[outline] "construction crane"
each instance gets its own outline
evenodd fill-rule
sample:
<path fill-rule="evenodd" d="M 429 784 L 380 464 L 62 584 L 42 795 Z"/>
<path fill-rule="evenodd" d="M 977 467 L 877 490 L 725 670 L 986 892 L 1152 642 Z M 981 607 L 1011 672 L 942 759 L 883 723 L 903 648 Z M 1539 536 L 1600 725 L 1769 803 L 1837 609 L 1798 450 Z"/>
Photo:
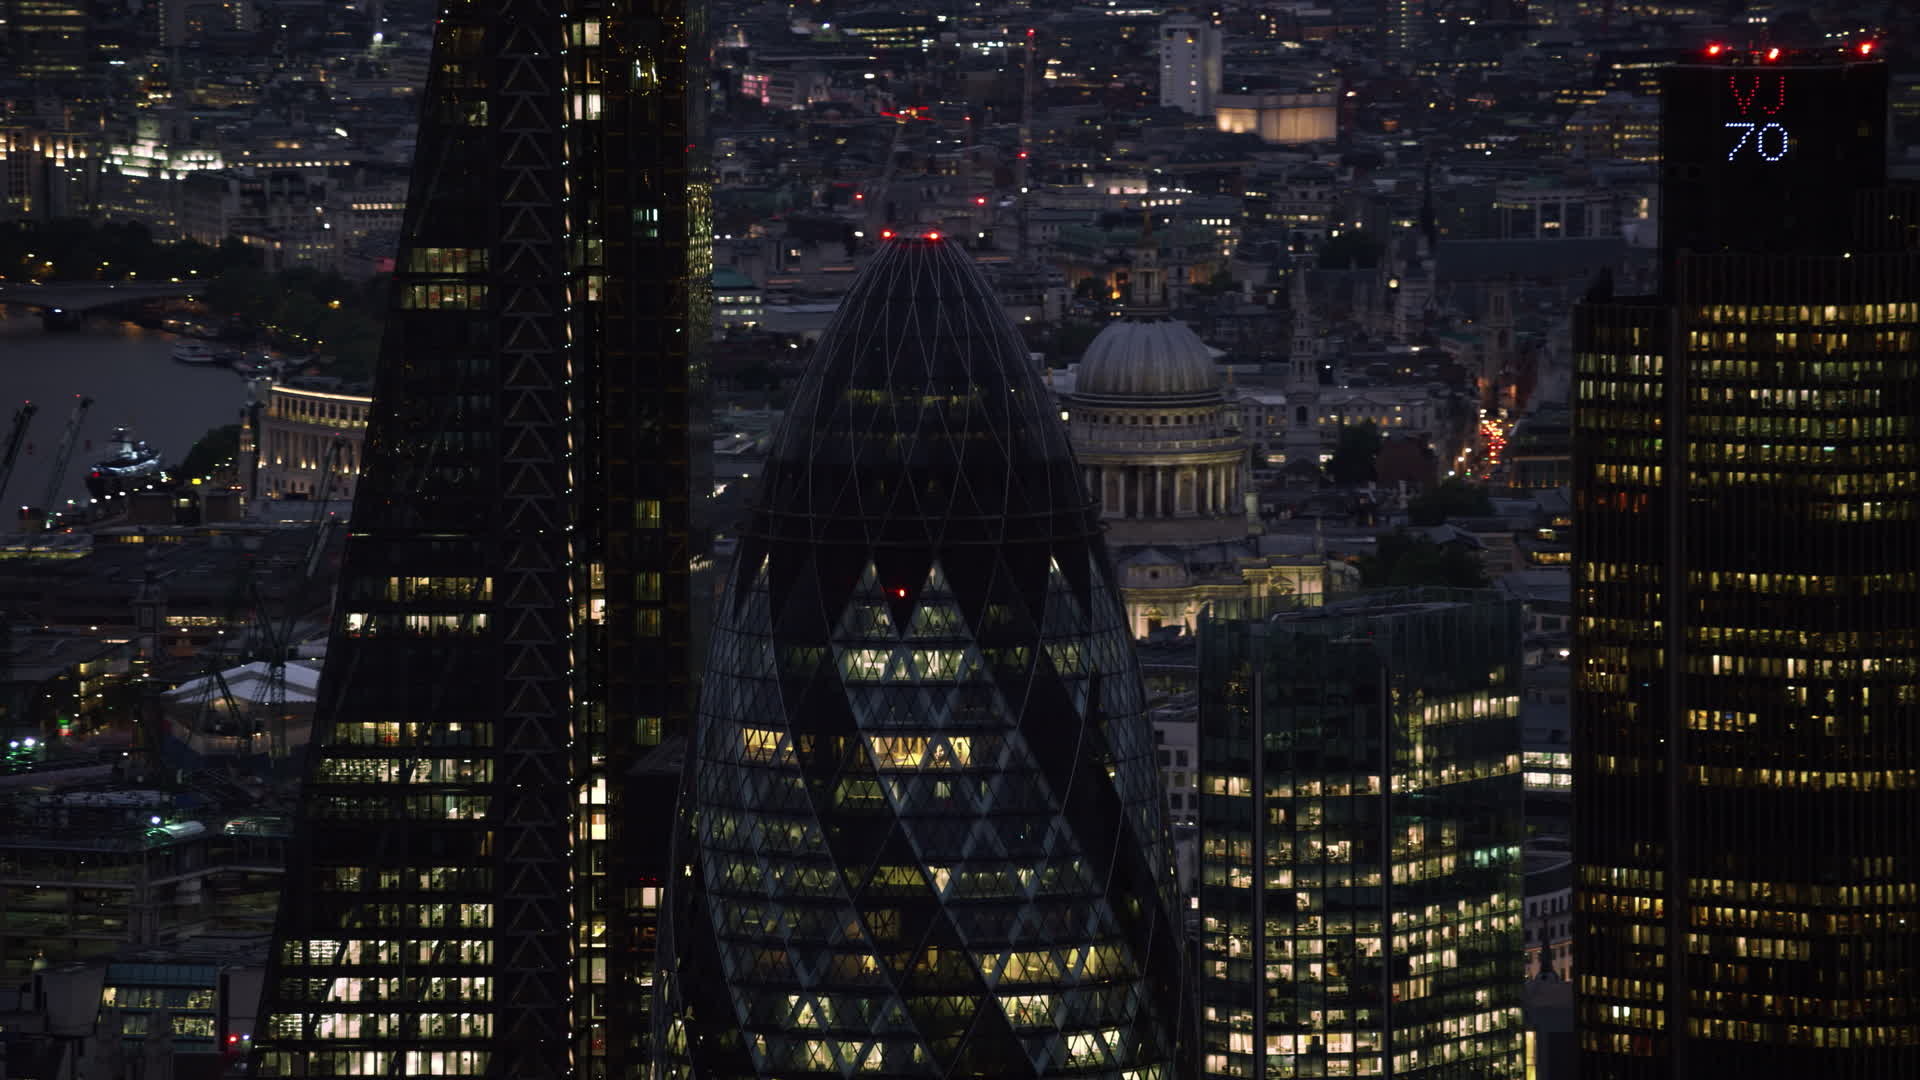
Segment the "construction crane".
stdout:
<path fill-rule="evenodd" d="M 0 506 L 4 505 L 4 498 L 29 426 L 39 408 L 30 401 L 24 403 L 16 410 L 4 448 L 0 453 Z"/>
<path fill-rule="evenodd" d="M 276 763 L 288 757 L 286 730 L 286 663 L 295 621 L 303 612 L 307 595 L 337 520 L 326 511 L 326 504 L 349 445 L 343 436 L 333 437 L 322 462 L 317 488 L 312 494 L 312 510 L 306 528 L 309 540 L 283 602 L 281 619 L 276 623 L 267 617 L 265 606 L 258 602 L 257 580 L 255 607 L 263 633 L 268 669 L 260 708 L 265 711 L 269 727 L 269 756 Z"/>
<path fill-rule="evenodd" d="M 905 135 L 914 114 L 912 109 L 903 109 L 895 114 L 890 114 L 896 122 L 896 131 L 889 148 L 882 174 L 875 187 L 875 191 L 868 208 L 868 231 L 877 237 L 887 222 L 890 211 L 892 185 Z"/>
<path fill-rule="evenodd" d="M 240 736 L 268 735 L 268 758 L 277 764 L 288 757 L 286 680 L 287 660 L 295 623 L 306 610 L 309 591 L 337 521 L 325 508 L 349 448 L 345 436 L 337 436 L 327 445 L 316 490 L 310 495 L 312 511 L 302 528 L 307 538 L 277 603 L 271 602 L 262 586 L 263 574 L 250 564 L 241 568 L 230 595 L 228 622 L 233 623 L 243 602 L 252 612 L 244 643 L 235 649 L 219 648 L 207 650 L 207 681 L 200 708 L 202 719 L 217 715 L 223 705 Z M 244 706 L 224 678 L 226 664 L 252 656 L 261 659 L 266 667 L 263 683 L 253 700 Z M 237 631 L 228 639 L 236 641 L 244 636 Z"/>
<path fill-rule="evenodd" d="M 93 403 L 93 398 L 83 395 L 76 395 L 76 404 L 69 418 L 55 454 L 43 497 L 38 508 L 41 518 L 41 530 L 52 529 L 56 513 L 56 503 L 63 479 L 79 436 L 83 419 Z"/>
<path fill-rule="evenodd" d="M 1032 129 L 1036 35 L 1035 29 L 1029 27 L 1025 34 L 1025 50 L 1022 78 L 1022 102 L 1014 176 L 1016 189 L 1017 237 L 1016 257 L 1019 263 L 1026 264 L 1029 256 L 1029 216 L 1028 212 L 1029 164 Z"/>

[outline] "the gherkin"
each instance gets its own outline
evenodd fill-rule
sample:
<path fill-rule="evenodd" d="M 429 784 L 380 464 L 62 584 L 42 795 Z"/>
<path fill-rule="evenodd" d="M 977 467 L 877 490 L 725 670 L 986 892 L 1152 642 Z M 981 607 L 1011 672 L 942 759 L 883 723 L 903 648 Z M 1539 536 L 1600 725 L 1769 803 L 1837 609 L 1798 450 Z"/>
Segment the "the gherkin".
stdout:
<path fill-rule="evenodd" d="M 967 254 L 933 235 L 884 241 L 822 339 L 772 453 L 716 619 L 682 806 L 658 989 L 666 1075 L 707 1079 L 761 1076 L 1084 1076 L 1168 1079 L 1189 1074 L 1191 1005 L 1172 894 L 1151 727 L 1098 522 L 1067 441 L 1023 344 Z"/>

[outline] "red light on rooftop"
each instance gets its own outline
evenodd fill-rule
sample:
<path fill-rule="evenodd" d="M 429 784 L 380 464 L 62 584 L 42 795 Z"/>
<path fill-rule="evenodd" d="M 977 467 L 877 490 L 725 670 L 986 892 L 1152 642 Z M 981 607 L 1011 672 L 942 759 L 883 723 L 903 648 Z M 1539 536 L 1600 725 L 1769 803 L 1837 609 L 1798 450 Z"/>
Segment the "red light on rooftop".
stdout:
<path fill-rule="evenodd" d="M 906 598 L 908 591 L 906 588 L 897 588 L 895 591 L 898 598 Z"/>
<path fill-rule="evenodd" d="M 1025 160 L 1029 156 L 1027 150 L 1020 150 L 1018 154 L 1019 159 Z"/>
<path fill-rule="evenodd" d="M 1777 47 L 1770 47 L 1765 54 L 1765 59 L 1769 62 L 1777 61 L 1780 57 L 1782 51 Z"/>
<path fill-rule="evenodd" d="M 1876 42 L 1868 41 L 1860 44 L 1858 48 L 1859 54 L 1863 57 L 1869 56 L 1873 52 Z"/>
<path fill-rule="evenodd" d="M 975 205 L 980 206 L 986 206 L 988 200 L 983 196 L 976 196 L 974 200 Z"/>
<path fill-rule="evenodd" d="M 864 193 L 855 192 L 853 197 L 855 201 L 864 201 Z"/>
<path fill-rule="evenodd" d="M 232 1045 L 239 1043 L 239 1035 L 230 1033 L 227 1037 L 227 1044 Z"/>
<path fill-rule="evenodd" d="M 1712 43 L 1706 49 L 1707 55 L 1711 57 L 1716 57 L 1725 52 L 1725 45 L 1718 43 Z"/>
<path fill-rule="evenodd" d="M 929 241 L 939 241 L 941 238 L 941 234 L 937 231 L 930 231 L 925 234 L 925 239 Z"/>
<path fill-rule="evenodd" d="M 890 229 L 883 229 L 880 234 L 882 239 L 888 240 L 892 239 L 895 235 L 894 231 Z"/>

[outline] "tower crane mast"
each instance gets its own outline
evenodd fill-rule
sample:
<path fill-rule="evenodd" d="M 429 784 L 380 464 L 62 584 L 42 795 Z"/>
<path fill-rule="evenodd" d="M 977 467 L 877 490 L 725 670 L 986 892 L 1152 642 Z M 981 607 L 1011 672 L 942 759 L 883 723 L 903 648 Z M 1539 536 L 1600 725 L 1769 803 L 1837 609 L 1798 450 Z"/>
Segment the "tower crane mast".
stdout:
<path fill-rule="evenodd" d="M 29 401 L 23 403 L 16 411 L 4 447 L 0 454 L 0 505 L 4 505 L 3 501 L 30 424 L 39 407 Z"/>
<path fill-rule="evenodd" d="M 71 460 L 84 418 L 93 403 L 93 398 L 83 395 L 77 395 L 76 404 L 69 418 L 56 451 L 42 500 L 37 508 L 40 515 L 40 526 L 42 530 L 51 529 L 56 515 L 56 503 L 64 475 Z"/>

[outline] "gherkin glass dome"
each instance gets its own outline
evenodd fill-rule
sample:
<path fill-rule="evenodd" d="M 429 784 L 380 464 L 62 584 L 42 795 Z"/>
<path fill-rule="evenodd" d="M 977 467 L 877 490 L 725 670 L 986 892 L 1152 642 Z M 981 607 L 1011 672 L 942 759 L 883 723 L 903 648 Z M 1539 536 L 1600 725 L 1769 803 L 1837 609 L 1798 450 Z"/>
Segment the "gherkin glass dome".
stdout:
<path fill-rule="evenodd" d="M 1100 1077 L 1165 1080 L 1190 1074 L 1192 1019 L 1145 697 L 1096 519 L 1065 437 L 1022 343 L 969 257 L 945 242 L 891 240 L 863 271 L 822 340 L 773 451 L 718 612 L 689 762 L 656 985 L 664 1075 L 676 1077 Z"/>

